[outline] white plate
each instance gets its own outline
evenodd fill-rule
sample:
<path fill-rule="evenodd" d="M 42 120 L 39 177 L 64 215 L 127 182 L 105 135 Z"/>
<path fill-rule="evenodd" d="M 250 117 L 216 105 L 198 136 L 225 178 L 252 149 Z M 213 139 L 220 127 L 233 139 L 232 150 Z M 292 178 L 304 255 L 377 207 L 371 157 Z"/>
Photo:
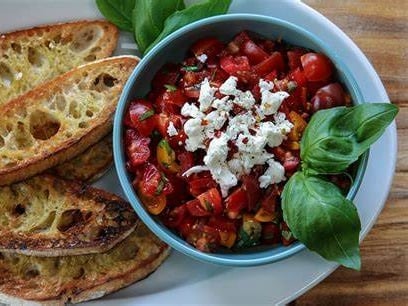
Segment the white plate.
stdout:
<path fill-rule="evenodd" d="M 265 266 L 246 268 L 228 268 L 210 265 L 195 261 L 176 252 L 150 277 L 117 293 L 87 304 L 110 305 L 133 305 L 137 303 L 144 305 L 170 304 L 179 305 L 185 304 L 220 305 L 224 304 L 261 305 L 282 304 L 291 301 L 327 277 L 338 265 L 326 261 L 306 250 L 285 260 Z M 280 18 L 294 23 L 316 34 L 327 43 L 335 47 L 338 53 L 345 61 L 362 87 L 363 94 L 366 100 L 374 102 L 388 101 L 388 97 L 378 76 L 366 58 L 350 39 L 340 30 L 323 16 L 299 1 L 293 0 L 270 1 L 254 0 L 235 0 L 230 11 L 236 13 L 241 12 L 262 14 Z M 389 127 L 384 135 L 372 148 L 366 174 L 355 200 L 362 222 L 362 239 L 373 225 L 386 200 L 391 184 L 396 162 L 396 128 L 394 124 Z M 100 17 L 93 0 L 2 0 L 0 12 L 0 33 L 28 26 L 86 18 L 90 19 Z M 121 194 L 121 189 L 113 169 L 97 185 L 108 190 Z M 122 47 L 127 47 L 130 35 L 121 38 Z"/>

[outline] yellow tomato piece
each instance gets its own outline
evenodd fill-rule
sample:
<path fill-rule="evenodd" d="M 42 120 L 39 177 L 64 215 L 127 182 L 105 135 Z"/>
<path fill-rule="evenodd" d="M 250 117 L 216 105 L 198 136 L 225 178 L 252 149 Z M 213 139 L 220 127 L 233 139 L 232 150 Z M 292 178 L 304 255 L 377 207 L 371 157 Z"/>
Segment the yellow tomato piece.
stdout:
<path fill-rule="evenodd" d="M 257 212 L 254 217 L 258 222 L 271 222 L 275 220 L 276 216 L 277 215 L 273 212 L 266 211 L 262 206 Z"/>
<path fill-rule="evenodd" d="M 138 196 L 140 200 L 144 206 L 151 214 L 156 215 L 160 214 L 164 209 L 166 205 L 167 200 L 165 195 L 161 194 L 157 196 L 152 196 L 144 194 L 141 190 L 141 188 L 138 188 Z"/>
<path fill-rule="evenodd" d="M 231 248 L 235 243 L 237 236 L 235 232 L 219 232 L 220 238 L 220 244 L 228 248 Z"/>
<path fill-rule="evenodd" d="M 157 159 L 159 163 L 162 167 L 170 172 L 175 173 L 179 171 L 180 167 L 176 162 L 176 156 L 174 151 L 170 146 L 168 142 L 164 139 L 162 139 L 159 143 L 156 150 Z"/>
<path fill-rule="evenodd" d="M 288 139 L 292 141 L 298 141 L 300 140 L 307 125 L 307 123 L 297 112 L 293 111 L 291 111 L 288 116 L 290 121 L 294 126 L 288 135 Z"/>

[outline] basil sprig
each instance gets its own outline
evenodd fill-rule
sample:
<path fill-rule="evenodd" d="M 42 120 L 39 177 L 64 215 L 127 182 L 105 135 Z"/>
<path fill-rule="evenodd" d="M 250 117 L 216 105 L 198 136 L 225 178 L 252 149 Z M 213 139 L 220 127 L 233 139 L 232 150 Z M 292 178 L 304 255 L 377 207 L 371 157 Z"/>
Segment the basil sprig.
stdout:
<path fill-rule="evenodd" d="M 119 1 L 113 0 L 96 0 L 96 3 L 101 13 L 110 21 L 124 31 L 133 32 L 136 42 L 141 53 L 146 53 L 161 40 L 173 32 L 190 23 L 204 18 L 222 14 L 225 14 L 228 10 L 232 0 L 207 0 L 185 7 L 184 0 L 123 0 Z"/>
<path fill-rule="evenodd" d="M 316 252 L 327 260 L 335 261 L 349 268 L 359 270 L 361 265 L 359 250 L 359 235 L 361 228 L 359 217 L 354 204 L 343 196 L 339 188 L 335 185 L 325 180 L 320 174 L 338 174 L 343 172 L 382 135 L 387 126 L 393 121 L 398 111 L 397 106 L 386 103 L 376 103 L 374 104 L 364 104 L 352 107 L 338 107 L 319 111 L 314 114 L 303 135 L 300 148 L 301 152 L 302 170 L 294 174 L 285 185 L 282 195 L 282 206 L 284 219 L 296 238 L 311 250 Z"/>

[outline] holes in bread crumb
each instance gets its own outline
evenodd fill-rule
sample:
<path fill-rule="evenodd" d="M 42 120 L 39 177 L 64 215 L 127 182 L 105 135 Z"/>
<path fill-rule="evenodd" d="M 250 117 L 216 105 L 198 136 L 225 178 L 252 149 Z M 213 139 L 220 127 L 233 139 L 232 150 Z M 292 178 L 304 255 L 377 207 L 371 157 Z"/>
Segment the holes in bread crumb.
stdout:
<path fill-rule="evenodd" d="M 135 258 L 139 250 L 139 247 L 135 244 L 130 244 L 125 248 L 123 248 L 122 252 L 119 253 L 117 259 L 119 261 L 127 261 Z"/>
<path fill-rule="evenodd" d="M 81 117 L 81 113 L 79 109 L 78 104 L 76 101 L 72 101 L 69 106 L 69 113 L 73 118 L 77 119 Z"/>
<path fill-rule="evenodd" d="M 90 54 L 84 58 L 84 61 L 89 62 L 95 61 L 96 59 L 96 55 L 94 54 Z"/>
<path fill-rule="evenodd" d="M 14 213 L 12 214 L 16 216 L 20 216 L 24 214 L 25 214 L 26 210 L 26 209 L 25 205 L 24 205 L 20 203 L 18 203 L 13 209 L 12 213 Z"/>
<path fill-rule="evenodd" d="M 10 68 L 4 63 L 0 63 L 0 82 L 6 87 L 10 87 L 14 79 L 13 73 L 12 73 Z"/>
<path fill-rule="evenodd" d="M 0 252 L 0 260 L 4 260 L 5 259 L 4 255 Z"/>
<path fill-rule="evenodd" d="M 56 35 L 52 40 L 55 42 L 53 43 L 59 44 L 60 43 L 62 38 L 60 34 Z"/>
<path fill-rule="evenodd" d="M 55 102 L 57 110 L 62 111 L 64 111 L 66 107 L 67 101 L 66 103 L 65 97 L 61 95 L 57 95 L 55 98 Z"/>
<path fill-rule="evenodd" d="M 92 47 L 91 52 L 94 53 L 101 51 L 103 49 L 99 46 L 93 48 Z"/>
<path fill-rule="evenodd" d="M 82 267 L 79 268 L 79 269 L 73 272 L 72 278 L 74 279 L 78 279 L 84 276 L 85 272 L 84 268 Z"/>
<path fill-rule="evenodd" d="M 11 43 L 11 47 L 13 50 L 14 51 L 19 54 L 21 54 L 22 49 L 20 44 L 16 43 Z"/>
<path fill-rule="evenodd" d="M 82 222 L 83 218 L 82 212 L 78 209 L 72 209 L 63 212 L 59 220 L 57 225 L 57 229 L 62 232 L 66 232 L 67 231 L 74 226 L 79 223 Z"/>
<path fill-rule="evenodd" d="M 88 122 L 80 122 L 78 125 L 79 128 L 87 128 L 89 126 Z"/>
<path fill-rule="evenodd" d="M 94 116 L 94 114 L 91 110 L 87 109 L 89 110 L 86 110 L 86 116 L 90 118 Z"/>
<path fill-rule="evenodd" d="M 39 110 L 35 110 L 30 117 L 30 132 L 32 136 L 36 139 L 41 140 L 45 140 L 49 139 L 58 133 L 61 125 L 60 121 L 55 117 L 51 114 Z"/>
<path fill-rule="evenodd" d="M 35 278 L 36 277 L 40 275 L 40 272 L 37 267 L 33 266 L 28 268 L 27 268 L 24 274 L 24 278 L 27 279 Z"/>
<path fill-rule="evenodd" d="M 102 34 L 102 32 L 99 28 L 95 27 L 90 27 L 92 28 L 87 28 L 82 30 L 78 32 L 74 35 L 73 42 L 70 47 L 72 51 L 77 52 L 81 52 L 88 49 L 99 39 Z"/>
<path fill-rule="evenodd" d="M 2 136 L 0 136 L 0 148 L 4 147 L 5 143 L 5 142 Z"/>
<path fill-rule="evenodd" d="M 14 139 L 16 147 L 19 150 L 28 148 L 32 146 L 32 139 L 29 135 L 28 131 L 26 131 L 26 128 L 24 123 L 20 121 L 18 122 L 17 123 L 16 128 L 14 131 Z M 14 156 L 17 158 L 18 160 L 18 156 Z"/>
<path fill-rule="evenodd" d="M 91 86 L 90 90 L 95 90 L 99 92 L 102 92 L 112 87 L 117 83 L 118 79 L 117 79 L 110 75 L 105 73 L 103 73 L 98 76 L 95 79 L 93 83 L 93 86 Z"/>
<path fill-rule="evenodd" d="M 51 211 L 45 219 L 41 220 L 39 224 L 35 225 L 31 230 L 33 232 L 43 232 L 49 229 L 52 225 L 55 219 L 56 215 L 56 211 Z"/>
<path fill-rule="evenodd" d="M 31 47 L 28 48 L 28 53 L 27 57 L 30 64 L 36 67 L 40 67 L 44 65 L 45 61 L 45 57 L 37 50 Z"/>

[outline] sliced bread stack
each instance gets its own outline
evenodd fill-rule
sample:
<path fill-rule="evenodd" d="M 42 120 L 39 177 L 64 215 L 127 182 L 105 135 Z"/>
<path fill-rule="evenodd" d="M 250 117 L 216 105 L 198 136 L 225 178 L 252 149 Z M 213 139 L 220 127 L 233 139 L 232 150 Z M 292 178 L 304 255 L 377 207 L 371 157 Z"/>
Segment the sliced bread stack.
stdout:
<path fill-rule="evenodd" d="M 117 43 L 118 31 L 113 25 L 103 21 L 84 21 L 43 27 L 1 35 L 0 40 L 0 266 L 0 301 L 13 304 L 36 303 L 52 305 L 70 302 L 74 303 L 99 297 L 119 289 L 145 277 L 156 269 L 168 255 L 170 249 L 146 229 L 138 219 L 130 205 L 116 196 L 85 185 L 105 171 L 112 161 L 111 138 L 112 120 L 123 86 L 139 60 L 135 57 L 128 56 L 104 58 L 111 55 Z"/>

